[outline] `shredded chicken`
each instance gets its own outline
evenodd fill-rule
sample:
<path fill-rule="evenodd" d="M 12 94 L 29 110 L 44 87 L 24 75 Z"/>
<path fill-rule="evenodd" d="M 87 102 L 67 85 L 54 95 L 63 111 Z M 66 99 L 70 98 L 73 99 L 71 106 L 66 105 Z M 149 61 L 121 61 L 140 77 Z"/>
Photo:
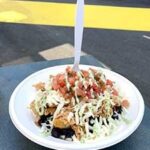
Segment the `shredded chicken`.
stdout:
<path fill-rule="evenodd" d="M 39 90 L 45 90 L 45 83 L 41 82 L 38 83 L 32 86 L 34 87 L 36 87 L 34 88 L 38 91 Z"/>
<path fill-rule="evenodd" d="M 85 132 L 83 127 L 77 125 L 73 125 L 72 128 L 75 132 L 75 134 L 78 140 L 79 139 L 80 140 L 82 136 L 83 136 Z"/>
<path fill-rule="evenodd" d="M 101 116 L 101 117 L 105 118 L 103 117 L 107 118 L 112 115 L 113 111 L 111 107 L 108 111 L 107 109 L 105 100 L 104 102 L 103 100 L 102 105 L 99 109 L 95 114 L 97 117 Z"/>
<path fill-rule="evenodd" d="M 55 127 L 60 128 L 67 128 L 74 124 L 75 122 L 73 118 L 72 117 L 69 121 L 68 118 L 70 111 L 71 113 L 72 108 L 70 107 L 64 107 L 63 109 L 57 116 L 54 120 L 53 123 Z"/>
<path fill-rule="evenodd" d="M 38 117 L 40 117 L 38 112 L 36 111 L 35 106 L 35 100 L 33 100 L 30 104 L 30 108 L 35 116 Z"/>
<path fill-rule="evenodd" d="M 50 108 L 46 108 L 44 114 L 45 116 L 46 114 L 46 116 L 50 114 L 51 115 L 53 115 L 56 109 L 56 107 L 48 107 Z"/>

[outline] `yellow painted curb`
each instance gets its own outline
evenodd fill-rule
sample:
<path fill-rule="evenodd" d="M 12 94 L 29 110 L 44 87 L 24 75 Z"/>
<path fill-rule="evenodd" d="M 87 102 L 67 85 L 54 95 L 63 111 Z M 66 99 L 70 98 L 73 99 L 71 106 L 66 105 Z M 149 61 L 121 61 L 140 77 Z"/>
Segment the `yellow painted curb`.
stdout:
<path fill-rule="evenodd" d="M 31 24 L 51 25 L 62 26 L 74 26 L 74 24 L 75 4 L 57 3 L 44 2 L 18 1 L 8 1 L 4 0 L 6 1 L 0 1 L 0 22 L 22 23 Z M 116 29 L 131 30 L 146 31 L 150 31 L 150 9 L 148 8 L 142 8 L 120 7 L 105 6 L 93 5 L 86 5 L 85 8 L 85 27 L 94 28 Z"/>

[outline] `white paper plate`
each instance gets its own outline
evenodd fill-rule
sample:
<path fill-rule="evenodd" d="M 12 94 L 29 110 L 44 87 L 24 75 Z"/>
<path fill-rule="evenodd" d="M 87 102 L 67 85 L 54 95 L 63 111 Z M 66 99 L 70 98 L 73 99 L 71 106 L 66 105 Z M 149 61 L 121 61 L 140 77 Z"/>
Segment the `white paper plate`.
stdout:
<path fill-rule="evenodd" d="M 95 140 L 90 143 L 81 144 L 62 140 L 49 136 L 50 137 L 42 137 L 40 134 L 40 129 L 34 123 L 31 112 L 30 111 L 27 107 L 33 99 L 35 95 L 35 89 L 31 86 L 39 81 L 47 81 L 49 77 L 50 74 L 56 74 L 63 71 L 66 67 L 66 65 L 62 65 L 64 66 L 57 66 L 49 68 L 44 69 L 33 74 L 28 77 L 19 84 L 14 91 L 10 99 L 9 108 L 9 113 L 13 123 L 20 132 L 29 139 L 34 142 L 43 146 L 50 148 L 59 149 L 72 150 L 81 149 L 79 150 L 100 149 L 105 148 L 113 145 L 123 140 L 133 133 L 137 128 L 141 122 L 143 117 L 144 111 L 144 102 L 142 97 L 140 93 L 136 87 L 128 80 L 122 76 L 112 71 L 100 68 L 94 67 L 95 66 L 80 65 L 80 68 L 85 69 L 89 69 L 87 68 L 92 67 L 96 69 L 100 69 L 105 73 L 106 77 L 116 82 L 119 86 L 121 90 L 121 91 L 130 102 L 129 115 L 129 117 L 133 120 L 131 124 L 127 126 L 128 125 L 121 125 L 115 133 L 105 139 L 101 140 Z"/>

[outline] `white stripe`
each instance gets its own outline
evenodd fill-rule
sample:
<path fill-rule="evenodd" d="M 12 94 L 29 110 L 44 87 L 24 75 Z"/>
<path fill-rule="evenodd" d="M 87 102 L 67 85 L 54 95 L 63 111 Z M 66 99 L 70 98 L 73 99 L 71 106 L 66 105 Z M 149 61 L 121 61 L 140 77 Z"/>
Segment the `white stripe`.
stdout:
<path fill-rule="evenodd" d="M 144 35 L 143 34 L 143 38 L 149 39 L 150 41 L 150 36 Z"/>

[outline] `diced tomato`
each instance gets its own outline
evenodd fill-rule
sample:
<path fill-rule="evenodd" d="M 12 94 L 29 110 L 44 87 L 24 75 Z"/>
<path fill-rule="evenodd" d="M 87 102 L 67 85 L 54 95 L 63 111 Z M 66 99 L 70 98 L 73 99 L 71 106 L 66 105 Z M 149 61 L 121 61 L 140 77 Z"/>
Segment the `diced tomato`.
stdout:
<path fill-rule="evenodd" d="M 68 73 L 71 73 L 72 71 L 72 69 L 69 65 L 66 69 L 67 74 Z"/>
<path fill-rule="evenodd" d="M 63 87 L 59 89 L 63 96 L 67 93 L 67 88 L 65 87 Z"/>
<path fill-rule="evenodd" d="M 112 91 L 113 89 L 112 93 L 114 96 L 118 96 L 118 91 L 117 90 L 113 88 Z"/>
<path fill-rule="evenodd" d="M 80 82 L 78 84 L 79 89 L 83 89 L 83 84 L 84 83 Z"/>
<path fill-rule="evenodd" d="M 59 80 L 65 80 L 65 75 L 64 74 L 60 74 L 59 76 Z"/>
<path fill-rule="evenodd" d="M 85 97 L 85 93 L 84 90 L 82 90 L 78 88 L 76 90 L 77 96 Z"/>
<path fill-rule="evenodd" d="M 58 84 L 62 87 L 66 86 L 65 85 L 65 81 L 63 81 Z"/>
<path fill-rule="evenodd" d="M 58 80 L 61 75 L 62 74 L 58 74 L 54 77 Z"/>
<path fill-rule="evenodd" d="M 82 73 L 85 78 L 89 77 L 89 72 L 84 70 L 81 70 Z"/>
<path fill-rule="evenodd" d="M 125 100 L 122 101 L 121 105 L 126 108 L 130 107 L 129 106 L 129 101 L 125 99 Z"/>
<path fill-rule="evenodd" d="M 100 93 L 100 88 L 94 83 L 92 86 L 93 90 L 97 93 Z"/>
<path fill-rule="evenodd" d="M 70 99 L 74 96 L 70 93 L 66 93 L 64 96 L 65 99 Z"/>
<path fill-rule="evenodd" d="M 107 79 L 106 81 L 106 85 L 108 85 L 112 87 L 113 86 L 113 82 L 111 80 Z"/>
<path fill-rule="evenodd" d="M 64 87 L 66 85 L 65 78 L 64 74 L 61 74 L 58 79 L 58 84 L 62 87 Z"/>
<path fill-rule="evenodd" d="M 55 76 L 54 75 L 52 83 L 52 87 L 54 90 L 58 90 L 60 87 L 64 87 L 66 85 L 65 78 L 64 74 L 59 74 Z"/>
<path fill-rule="evenodd" d="M 52 87 L 54 90 L 58 90 L 60 87 L 61 86 L 57 83 L 57 79 L 55 78 L 54 77 L 52 83 Z"/>
<path fill-rule="evenodd" d="M 69 77 L 75 77 L 77 74 L 70 66 L 66 68 L 66 72 L 68 73 Z"/>
<path fill-rule="evenodd" d="M 73 77 L 69 77 L 68 80 L 72 87 L 73 86 L 75 85 L 75 78 Z"/>
<path fill-rule="evenodd" d="M 76 74 L 75 79 L 76 80 L 80 79 L 79 78 Z"/>
<path fill-rule="evenodd" d="M 86 95 L 89 99 L 92 98 L 91 93 L 90 91 L 87 91 Z"/>

